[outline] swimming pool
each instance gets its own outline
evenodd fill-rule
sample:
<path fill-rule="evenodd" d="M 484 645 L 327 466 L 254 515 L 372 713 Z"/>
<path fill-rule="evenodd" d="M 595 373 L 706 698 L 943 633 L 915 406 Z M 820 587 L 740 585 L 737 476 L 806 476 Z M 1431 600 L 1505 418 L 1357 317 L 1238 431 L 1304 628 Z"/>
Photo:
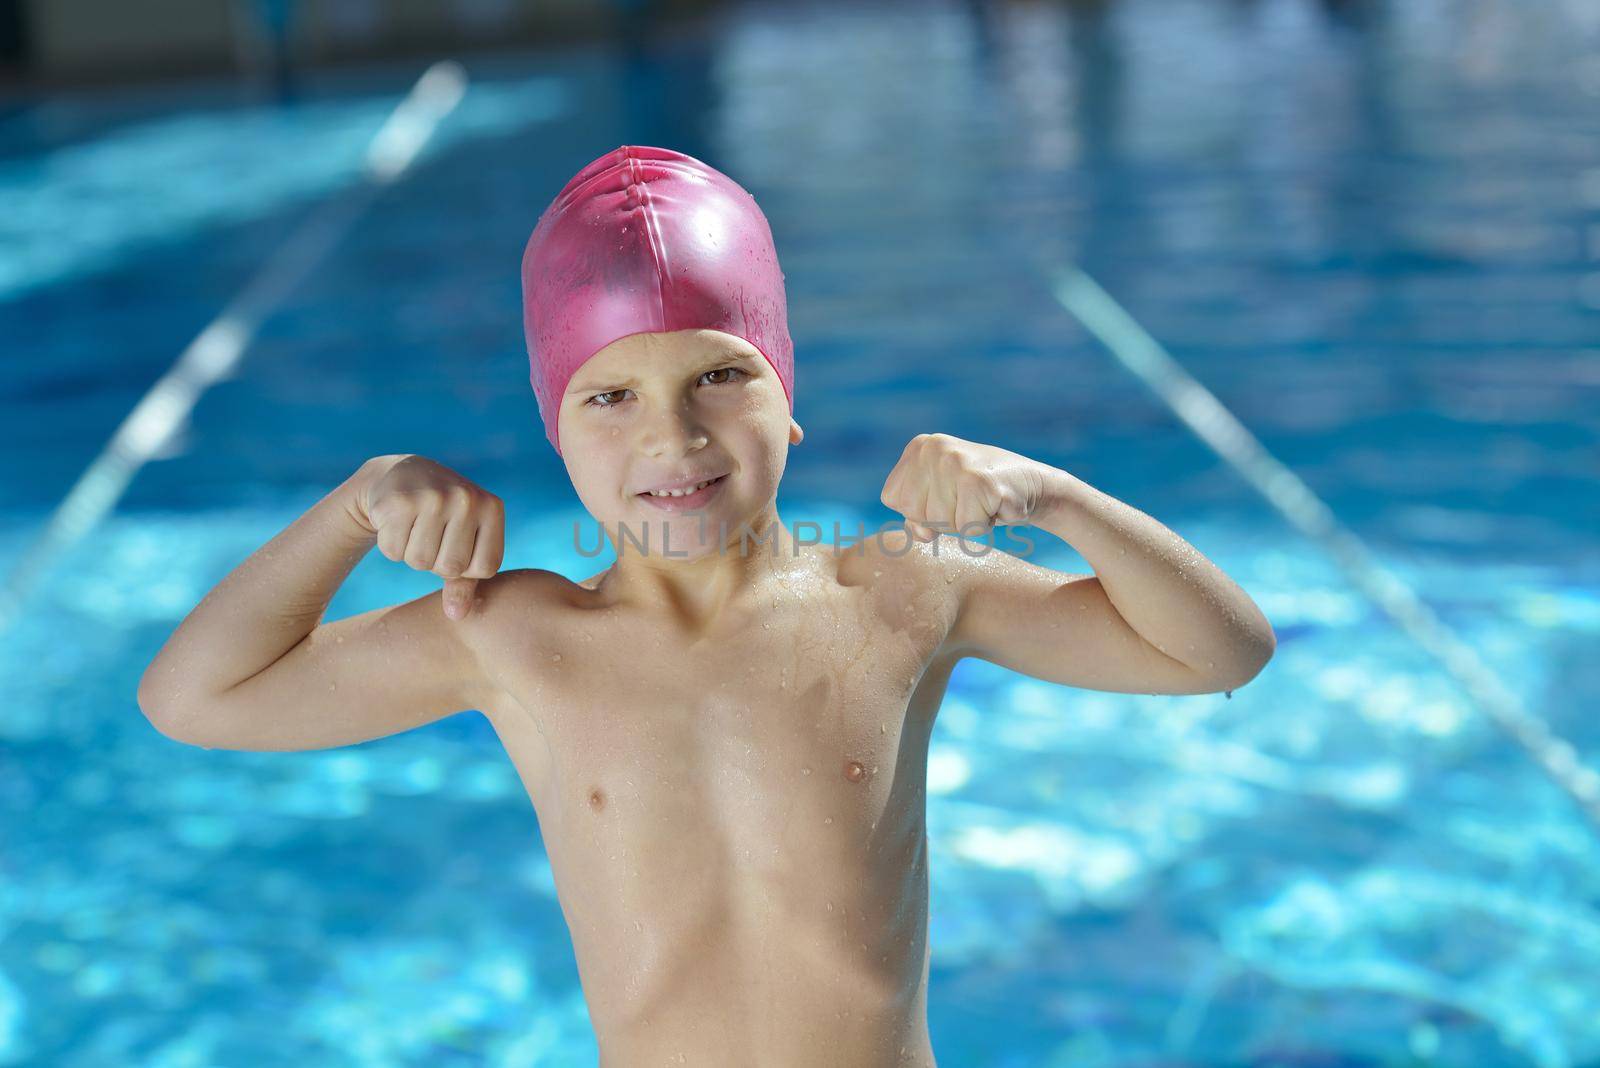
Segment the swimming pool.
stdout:
<path fill-rule="evenodd" d="M 210 752 L 175 745 L 150 729 L 133 702 L 138 676 L 175 625 L 215 581 L 372 454 L 414 450 L 458 469 L 507 500 L 508 566 L 593 571 L 570 547 L 578 505 L 538 422 L 521 342 L 516 262 L 538 211 L 576 166 L 618 143 L 666 144 L 717 164 L 758 196 L 787 273 L 802 443 L 792 454 L 781 503 L 785 520 L 878 524 L 881 482 L 912 434 L 935 429 L 1004 446 L 1061 466 L 1170 525 L 1246 587 L 1278 629 L 1277 658 L 1231 699 L 1075 692 L 967 660 L 955 674 L 930 753 L 931 1031 L 941 1066 L 1583 1065 L 1600 1061 L 1600 837 L 1579 811 L 1336 566 L 1209 452 L 1053 298 L 1038 268 L 1074 262 L 1092 275 L 1285 462 L 1591 766 L 1600 764 L 1596 527 L 1600 509 L 1600 22 L 1580 3 L 1510 6 L 1429 0 L 1362 17 L 1346 4 L 1134 0 L 1116 5 L 744 5 L 645 60 L 601 48 L 465 61 L 471 87 L 413 171 L 374 201 L 263 326 L 234 374 L 204 394 L 173 454 L 143 468 L 114 512 L 53 563 L 0 653 L 0 1065 L 584 1065 L 597 1055 L 532 810 L 486 722 L 472 714 L 351 749 L 292 754 Z M 10 568 L 125 414 L 302 220 L 351 186 L 366 144 L 421 68 L 317 75 L 289 113 L 210 86 L 62 96 L 0 121 L 0 567 Z M 372 553 L 330 606 L 335 617 L 426 593 L 431 580 Z M 1036 561 L 1079 570 L 1082 559 L 1041 534 Z"/>

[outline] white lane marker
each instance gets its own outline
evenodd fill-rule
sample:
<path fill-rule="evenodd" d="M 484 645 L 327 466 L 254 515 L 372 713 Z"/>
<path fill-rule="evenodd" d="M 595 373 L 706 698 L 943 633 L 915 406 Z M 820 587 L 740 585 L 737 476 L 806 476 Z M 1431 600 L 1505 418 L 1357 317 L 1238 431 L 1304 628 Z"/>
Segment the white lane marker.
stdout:
<path fill-rule="evenodd" d="M 1354 585 L 1439 663 L 1475 704 L 1528 753 L 1551 780 L 1577 802 L 1600 830 L 1600 774 L 1581 763 L 1574 747 L 1526 709 L 1519 696 L 1399 578 L 1381 566 L 1359 538 L 1347 528 L 1298 476 L 1271 454 L 1216 397 L 1190 375 L 1116 300 L 1082 270 L 1070 265 L 1045 274 L 1057 301 L 1084 324 L 1127 368 L 1142 379 L 1194 433 L 1254 486 L 1291 524 L 1326 549 Z"/>
<path fill-rule="evenodd" d="M 54 561 L 84 537 L 115 505 L 139 470 L 171 442 L 204 392 L 218 380 L 231 375 L 262 324 L 348 230 L 363 209 L 387 186 L 405 173 L 445 117 L 461 102 L 468 81 L 461 64 L 447 59 L 429 66 L 374 136 L 366 153 L 360 182 L 304 220 L 220 314 L 206 326 L 132 410 L 56 508 L 0 586 L 0 635 L 19 618 L 27 598 Z"/>

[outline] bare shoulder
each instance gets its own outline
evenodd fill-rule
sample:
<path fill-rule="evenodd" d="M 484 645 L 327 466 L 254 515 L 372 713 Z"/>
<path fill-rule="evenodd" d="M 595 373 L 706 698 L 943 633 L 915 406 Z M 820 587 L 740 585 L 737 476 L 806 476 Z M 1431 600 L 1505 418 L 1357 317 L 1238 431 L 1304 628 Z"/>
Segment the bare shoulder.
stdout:
<path fill-rule="evenodd" d="M 558 573 L 540 568 L 523 568 L 502 571 L 490 578 L 479 582 L 476 587 L 473 609 L 467 619 L 478 619 L 480 626 L 486 628 L 506 622 L 506 618 L 531 608 L 555 607 L 572 602 L 574 597 L 583 593 L 583 588 Z"/>
<path fill-rule="evenodd" d="M 895 527 L 864 539 L 860 544 L 860 551 L 841 551 L 843 559 L 855 564 L 841 566 L 841 575 L 846 574 L 846 566 L 853 566 L 858 576 L 870 576 L 873 580 L 904 584 L 908 587 L 951 597 L 957 594 L 964 579 L 982 566 L 982 557 L 996 552 L 992 547 L 979 542 L 964 541 L 952 535 L 943 535 L 931 542 L 918 542 L 902 527 Z"/>
<path fill-rule="evenodd" d="M 571 611 L 578 607 L 587 591 L 564 576 L 538 567 L 502 571 L 477 584 L 470 613 L 456 624 L 485 676 L 493 683 L 502 704 L 543 658 L 532 654 L 560 633 Z M 493 717 L 494 709 L 486 707 L 483 711 Z"/>
<path fill-rule="evenodd" d="M 864 542 L 865 550 L 854 567 L 863 580 L 884 585 L 879 601 L 902 615 L 936 623 L 940 627 L 935 658 L 952 660 L 980 654 L 970 639 L 970 618 L 976 607 L 984 617 L 996 615 L 990 607 L 997 601 L 996 591 L 1013 591 L 1012 598 L 1045 597 L 1064 583 L 1081 582 L 1094 576 L 1063 573 L 1036 564 L 1002 547 L 998 538 L 966 539 L 945 533 L 929 543 L 916 541 L 902 528 L 894 528 Z M 1019 626 L 1024 619 L 1013 602 L 1008 625 Z"/>
<path fill-rule="evenodd" d="M 900 526 L 866 537 L 856 546 L 841 551 L 839 574 L 843 584 L 871 586 L 874 609 L 894 629 L 906 634 L 928 649 L 931 660 L 947 654 L 946 642 L 961 607 L 962 595 L 973 561 L 952 536 L 943 536 L 931 542 L 919 542 Z"/>
<path fill-rule="evenodd" d="M 459 624 L 476 653 L 492 652 L 495 644 L 509 640 L 524 641 L 548 632 L 559 625 L 564 614 L 581 606 L 589 591 L 560 574 L 540 568 L 505 570 L 477 584 L 471 611 Z"/>

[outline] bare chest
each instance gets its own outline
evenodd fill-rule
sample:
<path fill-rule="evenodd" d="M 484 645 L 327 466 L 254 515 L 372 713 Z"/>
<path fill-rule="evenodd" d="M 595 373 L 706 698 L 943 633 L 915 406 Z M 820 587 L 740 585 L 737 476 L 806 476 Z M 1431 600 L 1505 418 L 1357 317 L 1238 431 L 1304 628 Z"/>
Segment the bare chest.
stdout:
<path fill-rule="evenodd" d="M 925 727 L 907 715 L 929 662 L 936 633 L 907 634 L 875 613 L 866 592 L 842 587 L 826 603 L 806 603 L 690 641 L 602 620 L 580 621 L 528 653 L 543 658 L 538 671 L 525 672 L 515 698 L 538 742 L 515 754 L 548 836 L 553 829 L 593 834 L 608 823 L 647 819 L 668 826 L 692 826 L 735 858 L 760 864 L 757 848 L 781 854 L 780 831 L 803 813 L 817 814 L 820 827 L 844 827 L 884 811 Z"/>
<path fill-rule="evenodd" d="M 523 649 L 501 680 L 512 703 L 492 717 L 534 803 L 593 1012 L 614 1022 L 647 1016 L 662 1004 L 724 1006 L 739 989 L 792 1004 L 798 1019 L 828 1018 L 864 1004 L 903 1005 L 925 965 L 921 932 L 927 888 L 923 820 L 928 736 L 950 669 L 932 660 L 949 624 L 941 601 L 883 583 L 836 584 L 689 640 L 603 612 L 570 612 Z"/>

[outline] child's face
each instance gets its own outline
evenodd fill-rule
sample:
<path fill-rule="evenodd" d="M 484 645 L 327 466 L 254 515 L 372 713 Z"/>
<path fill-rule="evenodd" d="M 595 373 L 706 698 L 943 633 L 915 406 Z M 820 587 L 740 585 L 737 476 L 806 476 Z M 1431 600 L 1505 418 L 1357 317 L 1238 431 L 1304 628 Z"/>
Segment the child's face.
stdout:
<path fill-rule="evenodd" d="M 612 342 L 585 362 L 571 378 L 558 412 L 561 452 L 572 483 L 586 509 L 616 537 L 615 524 L 622 523 L 653 558 L 669 548 L 676 559 L 691 558 L 737 541 L 741 527 L 759 517 L 774 501 L 790 444 L 801 441 L 802 429 L 791 419 L 783 385 L 758 349 L 741 338 L 716 330 L 696 329 L 633 335 Z M 691 500 L 659 502 L 642 493 L 685 478 L 700 480 L 720 476 L 720 481 Z"/>

